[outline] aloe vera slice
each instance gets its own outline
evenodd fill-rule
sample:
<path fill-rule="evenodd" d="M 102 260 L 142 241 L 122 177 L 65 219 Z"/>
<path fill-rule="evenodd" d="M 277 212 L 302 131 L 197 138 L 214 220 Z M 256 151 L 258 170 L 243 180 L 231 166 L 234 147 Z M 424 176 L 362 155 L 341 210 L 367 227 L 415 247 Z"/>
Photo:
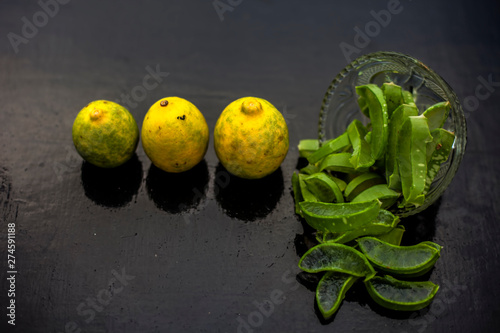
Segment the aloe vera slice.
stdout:
<path fill-rule="evenodd" d="M 401 243 L 402 237 L 405 231 L 405 230 L 404 226 L 400 225 L 397 226 L 390 231 L 384 234 L 378 235 L 375 237 L 381 240 L 390 244 L 399 246 Z"/>
<path fill-rule="evenodd" d="M 298 173 L 294 172 L 292 175 L 292 186 L 294 198 L 295 209 L 295 213 L 302 216 L 301 210 L 300 209 L 299 202 L 303 201 L 303 198 L 300 190 L 299 175 Z"/>
<path fill-rule="evenodd" d="M 345 132 L 336 138 L 329 140 L 322 145 L 319 149 L 307 157 L 309 163 L 315 164 L 330 154 L 338 152 L 347 148 L 350 146 L 350 142 L 348 136 L 346 132 Z"/>
<path fill-rule="evenodd" d="M 371 150 L 371 154 L 374 160 L 379 159 L 384 153 L 387 144 L 388 134 L 388 119 L 387 104 L 382 91 L 375 83 L 362 86 L 357 86 L 356 91 L 361 97 L 365 98 L 368 105 L 369 113 L 372 126 L 372 133 L 370 141 Z"/>
<path fill-rule="evenodd" d="M 436 103 L 423 112 L 423 115 L 428 119 L 428 123 L 430 131 L 432 131 L 435 129 L 442 128 L 448 116 L 451 106 L 450 102 L 446 101 L 444 102 Z"/>
<path fill-rule="evenodd" d="M 385 170 L 386 180 L 389 187 L 390 188 L 397 191 L 401 191 L 401 185 L 397 155 L 397 146 L 399 138 L 399 132 L 403 124 L 408 117 L 418 115 L 418 109 L 414 106 L 403 104 L 394 111 L 389 123 L 389 129 L 388 144 L 385 157 Z"/>
<path fill-rule="evenodd" d="M 378 215 L 380 208 L 378 200 L 371 201 L 373 202 L 349 203 L 333 203 L 311 202 L 301 202 L 299 205 L 306 221 L 309 225 L 317 230 L 335 232 L 343 232 L 355 229 L 374 220 Z"/>
<path fill-rule="evenodd" d="M 371 154 L 371 148 L 369 143 L 364 139 L 367 133 L 366 129 L 360 121 L 355 118 L 350 124 L 347 129 L 347 133 L 350 141 L 353 148 L 352 156 L 349 160 L 356 170 L 369 168 L 375 161 Z"/>
<path fill-rule="evenodd" d="M 410 246 L 398 246 L 390 244 L 374 237 L 362 237 L 357 240 L 360 249 L 373 266 L 388 273 L 400 276 L 413 277 L 422 275 L 431 269 L 440 256 L 440 251 L 426 244 L 418 244 Z"/>
<path fill-rule="evenodd" d="M 336 154 L 331 154 L 327 156 L 321 161 L 319 165 L 320 171 L 326 170 L 339 172 L 346 173 L 353 173 L 357 171 L 362 171 L 360 170 L 356 170 L 354 166 L 350 161 L 351 153 L 334 153 Z"/>
<path fill-rule="evenodd" d="M 351 202 L 356 202 L 371 201 L 377 199 L 382 202 L 381 208 L 384 209 L 388 208 L 394 204 L 401 194 L 392 190 L 385 184 L 379 184 L 368 188 L 355 197 Z"/>
<path fill-rule="evenodd" d="M 422 115 L 418 116 L 411 116 L 405 121 L 399 134 L 398 147 L 397 145 L 398 155 L 398 161 L 401 184 L 404 200 L 403 205 L 408 205 L 412 204 L 416 206 L 422 205 L 425 199 L 424 193 L 427 174 L 427 160 L 426 147 L 427 143 L 432 141 L 427 122 L 427 118 Z"/>
<path fill-rule="evenodd" d="M 334 242 L 336 238 L 343 234 L 344 233 L 333 233 L 329 231 L 316 231 L 316 239 L 319 243 Z M 337 242 L 340 243 L 342 242 Z"/>
<path fill-rule="evenodd" d="M 384 209 L 380 209 L 379 214 L 378 214 L 376 219 L 371 223 L 373 223 L 390 226 L 394 228 L 395 227 L 399 224 L 400 220 L 400 218 L 389 211 Z"/>
<path fill-rule="evenodd" d="M 402 90 L 402 94 L 403 104 L 407 104 L 411 105 L 416 106 L 416 104 L 413 95 L 410 91 L 404 90 Z"/>
<path fill-rule="evenodd" d="M 316 139 L 305 139 L 299 141 L 298 149 L 299 151 L 299 156 L 302 157 L 306 158 L 313 153 L 319 149 L 319 141 Z"/>
<path fill-rule="evenodd" d="M 309 175 L 319 172 L 319 168 L 316 166 L 312 164 L 308 164 L 308 165 L 300 169 L 300 173 L 304 174 Z"/>
<path fill-rule="evenodd" d="M 372 133 L 370 130 L 365 136 L 364 138 L 366 142 L 370 143 L 369 144 L 371 143 L 371 139 Z"/>
<path fill-rule="evenodd" d="M 299 182 L 300 192 L 302 196 L 303 200 L 309 202 L 309 201 L 313 202 L 317 202 L 318 200 L 314 194 L 308 189 L 306 183 L 305 184 L 305 179 L 308 175 L 300 174 L 298 176 Z"/>
<path fill-rule="evenodd" d="M 359 96 L 357 101 L 361 111 L 365 116 L 369 118 L 370 117 L 369 113 L 368 104 L 366 100 L 363 96 Z"/>
<path fill-rule="evenodd" d="M 443 247 L 440 245 L 436 243 L 429 241 L 424 241 L 420 243 L 420 244 L 429 246 L 435 249 L 439 252 L 441 251 Z"/>
<path fill-rule="evenodd" d="M 346 293 L 358 278 L 353 275 L 335 272 L 326 272 L 319 282 L 316 289 L 316 300 L 319 309 L 325 319 L 329 319 L 338 309 L 344 298 Z"/>
<path fill-rule="evenodd" d="M 387 275 L 383 277 L 377 276 L 365 282 L 365 285 L 369 294 L 375 302 L 384 307 L 392 310 L 405 311 L 415 311 L 424 308 L 430 304 L 434 298 L 439 288 L 439 286 L 429 281 L 419 282 L 415 282 L 401 281 Z"/>
<path fill-rule="evenodd" d="M 392 82 L 382 84 L 382 89 L 387 105 L 388 116 L 390 120 L 392 113 L 403 103 L 402 90 L 401 86 L 397 85 Z"/>
<path fill-rule="evenodd" d="M 360 193 L 372 186 L 385 183 L 385 179 L 378 174 L 373 172 L 366 172 L 368 173 L 363 173 L 357 176 L 350 181 L 345 188 L 344 195 L 348 201 L 351 201 Z"/>
<path fill-rule="evenodd" d="M 306 252 L 299 261 L 299 268 L 310 273 L 316 273 L 324 271 L 333 271 L 352 275 L 358 277 L 365 277 L 365 281 L 370 279 L 375 275 L 375 271 L 363 254 L 352 247 L 341 244 L 331 243 L 325 243 L 317 245 Z"/>
<path fill-rule="evenodd" d="M 428 192 L 433 181 L 437 175 L 440 169 L 442 164 L 447 160 L 450 154 L 453 144 L 455 137 L 454 133 L 453 133 L 441 128 L 438 128 L 431 132 L 433 140 L 427 144 L 426 148 L 427 150 L 427 174 L 425 187 L 424 194 Z"/>
<path fill-rule="evenodd" d="M 316 240 L 320 243 L 324 243 L 331 242 L 343 244 L 344 242 L 337 241 L 337 239 L 343 235 L 345 233 L 334 233 L 327 231 L 317 231 L 316 234 Z"/>
<path fill-rule="evenodd" d="M 341 179 L 328 174 L 331 179 L 336 183 L 342 193 L 344 192 L 347 185 L 345 181 Z"/>
<path fill-rule="evenodd" d="M 344 197 L 336 182 L 329 177 L 326 173 L 320 172 L 319 173 L 315 173 L 304 178 L 305 183 L 310 192 L 314 194 L 317 199 L 322 202 L 344 202 Z"/>
<path fill-rule="evenodd" d="M 322 237 L 321 242 L 329 242 L 327 241 L 343 244 L 347 243 L 357 238 L 368 235 L 379 235 L 386 234 L 393 230 L 399 222 L 399 218 L 395 216 L 390 212 L 386 210 L 381 209 L 376 219 L 367 224 L 361 226 L 356 229 L 342 233 L 322 233 Z"/>

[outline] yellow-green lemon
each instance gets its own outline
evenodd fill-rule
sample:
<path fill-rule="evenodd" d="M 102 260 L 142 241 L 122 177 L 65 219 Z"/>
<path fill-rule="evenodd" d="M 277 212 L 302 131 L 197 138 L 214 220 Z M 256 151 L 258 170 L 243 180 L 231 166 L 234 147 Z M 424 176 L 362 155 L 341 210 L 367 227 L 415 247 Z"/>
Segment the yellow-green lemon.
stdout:
<path fill-rule="evenodd" d="M 209 139 L 209 128 L 203 115 L 195 105 L 185 99 L 177 97 L 166 97 L 159 100 L 151 106 L 144 119 L 141 132 L 142 144 L 145 152 L 155 166 L 165 171 L 176 173 L 186 171 L 198 164 L 203 158 L 207 150 Z"/>
<path fill-rule="evenodd" d="M 94 165 L 105 168 L 111 168 L 116 167 L 124 163 L 131 158 L 135 151 L 139 140 L 139 131 L 136 121 L 127 109 L 116 103 L 104 100 L 98 100 L 90 103 L 79 112 L 73 124 L 72 131 L 72 136 L 75 147 L 79 154 L 88 162 Z"/>
<path fill-rule="evenodd" d="M 244 97 L 230 103 L 221 114 L 215 126 L 214 133 L 214 145 L 216 153 L 222 165 L 231 173 L 239 177 L 249 179 L 258 179 L 270 174 L 280 166 L 287 154 L 289 146 L 288 128 L 282 115 L 271 103 L 264 99 L 255 97 Z"/>

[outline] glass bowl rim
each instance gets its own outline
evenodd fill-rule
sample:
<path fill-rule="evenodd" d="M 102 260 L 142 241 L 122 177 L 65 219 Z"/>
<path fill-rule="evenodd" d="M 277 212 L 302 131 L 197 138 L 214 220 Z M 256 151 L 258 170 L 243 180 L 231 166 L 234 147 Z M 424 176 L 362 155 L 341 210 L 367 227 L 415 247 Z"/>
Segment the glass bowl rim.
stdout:
<path fill-rule="evenodd" d="M 370 62 L 383 60 L 390 61 L 396 61 L 397 60 L 411 63 L 427 74 L 443 91 L 445 95 L 444 99 L 450 102 L 452 106 L 450 111 L 455 133 L 455 140 L 450 159 L 450 164 L 444 176 L 430 197 L 426 198 L 424 204 L 418 207 L 408 210 L 403 210 L 395 213 L 402 217 L 413 215 L 424 210 L 438 200 L 450 184 L 460 165 L 464 155 L 467 139 L 467 132 L 465 116 L 461 105 L 455 93 L 449 84 L 438 74 L 419 60 L 409 55 L 403 53 L 392 51 L 378 51 L 363 55 L 355 59 L 340 71 L 331 82 L 325 94 L 323 99 L 319 116 L 318 129 L 318 137 L 320 145 L 326 140 L 325 135 L 325 128 L 331 99 L 334 94 L 336 89 L 345 77 L 360 66 Z"/>

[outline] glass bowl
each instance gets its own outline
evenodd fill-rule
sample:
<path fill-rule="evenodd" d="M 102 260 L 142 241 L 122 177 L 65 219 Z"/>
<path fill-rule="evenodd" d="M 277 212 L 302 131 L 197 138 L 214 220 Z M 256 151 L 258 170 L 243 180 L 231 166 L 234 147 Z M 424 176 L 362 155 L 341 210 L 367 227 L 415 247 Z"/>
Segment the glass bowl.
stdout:
<path fill-rule="evenodd" d="M 373 83 L 380 86 L 385 82 L 393 82 L 412 92 L 420 114 L 428 107 L 438 102 L 448 101 L 452 104 L 448 119 L 443 127 L 455 133 L 455 140 L 448 160 L 442 164 L 440 171 L 433 182 L 423 205 L 411 208 L 397 208 L 397 204 L 389 210 L 402 217 L 412 215 L 424 210 L 432 204 L 440 197 L 451 182 L 456 173 L 465 151 L 466 141 L 466 123 L 463 111 L 457 96 L 445 80 L 420 61 L 404 54 L 393 52 L 376 52 L 359 57 L 344 68 L 334 79 L 328 88 L 323 100 L 319 117 L 319 139 L 321 143 L 344 133 L 349 123 L 356 118 L 366 125 L 370 120 L 361 113 L 357 100 L 356 86 Z"/>

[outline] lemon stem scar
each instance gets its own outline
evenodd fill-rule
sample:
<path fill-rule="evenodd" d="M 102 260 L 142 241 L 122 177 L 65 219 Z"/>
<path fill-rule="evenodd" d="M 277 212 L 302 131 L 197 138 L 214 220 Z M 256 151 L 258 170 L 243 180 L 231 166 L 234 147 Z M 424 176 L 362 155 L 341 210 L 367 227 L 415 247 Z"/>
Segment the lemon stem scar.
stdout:
<path fill-rule="evenodd" d="M 102 111 L 98 109 L 95 109 L 91 111 L 90 115 L 90 119 L 95 121 L 96 120 L 100 119 L 102 115 Z"/>
<path fill-rule="evenodd" d="M 168 105 L 168 101 L 166 100 L 162 100 L 160 103 L 161 106 L 164 107 Z"/>
<path fill-rule="evenodd" d="M 246 114 L 249 115 L 254 115 L 259 113 L 263 111 L 261 103 L 255 99 L 251 98 L 244 101 L 241 106 L 241 111 Z"/>

